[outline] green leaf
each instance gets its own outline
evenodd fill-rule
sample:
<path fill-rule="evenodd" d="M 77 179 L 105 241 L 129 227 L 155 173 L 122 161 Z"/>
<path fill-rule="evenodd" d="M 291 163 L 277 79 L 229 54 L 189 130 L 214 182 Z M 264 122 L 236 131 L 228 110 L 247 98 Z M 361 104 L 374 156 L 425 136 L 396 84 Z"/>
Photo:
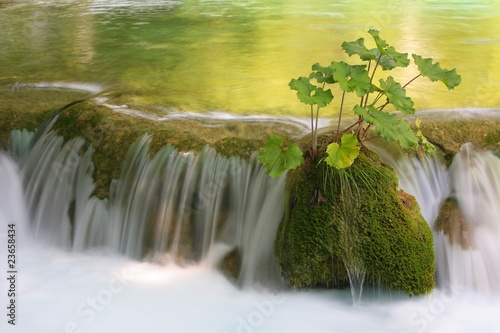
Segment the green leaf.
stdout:
<path fill-rule="evenodd" d="M 371 28 L 368 32 L 373 38 L 376 44 L 377 48 L 369 51 L 375 55 L 377 60 L 380 56 L 379 64 L 383 70 L 390 70 L 396 67 L 406 67 L 409 65 L 410 61 L 408 57 L 408 53 L 401 53 L 397 51 L 394 47 L 389 45 L 385 40 L 381 39 L 379 35 L 379 31 L 372 29 Z"/>
<path fill-rule="evenodd" d="M 388 140 L 399 141 L 401 146 L 404 148 L 409 148 L 418 145 L 418 139 L 409 126 L 408 122 L 403 119 L 398 119 L 395 114 L 390 114 L 387 112 L 378 110 L 370 104 L 366 109 L 357 105 L 354 108 L 354 113 L 363 117 L 364 120 L 368 123 L 374 125 L 377 134 Z"/>
<path fill-rule="evenodd" d="M 381 54 L 384 54 L 385 50 L 384 52 L 385 49 L 388 45 L 386 41 L 380 38 L 379 33 L 379 31 L 374 29 L 370 29 L 368 32 L 373 38 L 376 44 L 377 48 Z"/>
<path fill-rule="evenodd" d="M 312 72 L 309 76 L 310 79 L 316 79 L 318 83 L 323 83 L 325 82 L 330 84 L 334 84 L 335 82 L 332 75 L 334 70 L 330 67 L 332 66 L 325 67 L 321 66 L 318 62 L 311 67 L 314 72 Z"/>
<path fill-rule="evenodd" d="M 266 168 L 266 173 L 270 176 L 274 178 L 281 176 L 282 173 L 287 170 L 296 168 L 304 162 L 301 149 L 297 145 L 293 144 L 285 148 L 282 147 L 284 139 L 276 135 L 269 135 L 263 148 L 260 149 L 258 159 Z"/>
<path fill-rule="evenodd" d="M 378 57 L 369 50 L 367 48 L 364 43 L 364 39 L 363 38 L 359 38 L 359 39 L 353 42 L 344 42 L 341 44 L 341 48 L 350 56 L 354 54 L 358 55 L 361 59 L 362 60 L 367 61 L 372 60 L 376 60 L 377 58 Z"/>
<path fill-rule="evenodd" d="M 461 76 L 457 74 L 456 69 L 448 70 L 442 69 L 438 63 L 433 64 L 431 58 L 423 58 L 419 55 L 413 54 L 412 56 L 418 68 L 421 75 L 427 77 L 432 81 L 441 81 L 447 86 L 448 90 L 453 89 L 461 83 Z"/>
<path fill-rule="evenodd" d="M 387 56 L 394 60 L 396 68 L 397 67 L 407 67 L 410 63 L 410 61 L 408 57 L 408 53 L 401 53 L 395 50 L 395 48 L 391 46 L 389 46 L 385 51 Z"/>
<path fill-rule="evenodd" d="M 356 135 L 350 134 L 344 134 L 341 139 L 340 145 L 337 143 L 332 143 L 327 146 L 327 156 L 324 161 L 329 165 L 338 169 L 346 168 L 351 165 L 358 156 L 360 151 L 359 143 Z"/>
<path fill-rule="evenodd" d="M 363 117 L 367 122 L 371 123 L 372 122 L 368 121 L 370 114 L 367 108 L 362 107 L 358 105 L 354 105 L 356 106 L 353 109 L 354 113 L 359 116 Z M 374 109 L 374 107 L 370 105 L 369 107 Z"/>
<path fill-rule="evenodd" d="M 365 66 L 355 65 L 357 66 L 352 66 L 342 61 L 338 62 L 332 62 L 333 76 L 334 80 L 338 82 L 342 90 L 346 92 L 355 92 L 359 98 L 360 97 L 364 96 L 367 92 L 371 90 L 372 86 L 370 82 L 369 72 L 365 70 Z"/>
<path fill-rule="evenodd" d="M 315 104 L 314 100 L 311 96 L 312 92 L 317 88 L 315 85 L 311 84 L 309 79 L 304 77 L 300 77 L 297 79 L 292 79 L 289 83 L 289 87 L 293 90 L 297 91 L 297 95 L 299 99 L 301 102 L 309 105 L 313 105 Z"/>
<path fill-rule="evenodd" d="M 405 119 L 401 119 L 400 122 L 398 136 L 398 140 L 403 148 L 409 148 L 418 146 L 419 140 L 418 138 L 412 130 L 407 120 Z"/>
<path fill-rule="evenodd" d="M 394 59 L 393 60 L 390 56 L 383 54 L 385 55 L 380 55 L 379 64 L 380 67 L 384 70 L 391 70 L 396 67 L 396 63 Z M 378 53 L 378 50 L 377 51 Z"/>
<path fill-rule="evenodd" d="M 319 107 L 326 107 L 333 99 L 333 95 L 330 89 L 326 90 L 322 89 L 323 88 L 319 88 L 315 89 L 313 97 L 316 103 Z"/>
<path fill-rule="evenodd" d="M 411 98 L 406 96 L 406 91 L 399 83 L 394 80 L 392 76 L 389 76 L 385 82 L 384 78 L 379 80 L 381 89 L 384 94 L 388 99 L 389 102 L 393 104 L 395 108 L 401 111 L 406 114 L 414 114 L 415 110 L 413 107 L 414 103 Z"/>
<path fill-rule="evenodd" d="M 365 108 L 356 105 L 353 110 L 355 114 L 362 116 L 367 123 L 374 125 L 376 129 L 378 134 L 385 138 L 389 140 L 397 140 L 397 136 L 395 133 L 398 129 L 400 121 L 395 114 L 390 114 L 387 112 L 378 110 L 374 106 L 370 105 Z"/>
<path fill-rule="evenodd" d="M 300 101 L 308 105 L 317 105 L 320 107 L 325 107 L 333 100 L 333 96 L 330 89 L 325 90 L 310 83 L 310 79 L 305 77 L 300 77 L 297 79 L 292 79 L 289 83 L 289 87 L 293 90 L 297 91 L 297 95 Z"/>

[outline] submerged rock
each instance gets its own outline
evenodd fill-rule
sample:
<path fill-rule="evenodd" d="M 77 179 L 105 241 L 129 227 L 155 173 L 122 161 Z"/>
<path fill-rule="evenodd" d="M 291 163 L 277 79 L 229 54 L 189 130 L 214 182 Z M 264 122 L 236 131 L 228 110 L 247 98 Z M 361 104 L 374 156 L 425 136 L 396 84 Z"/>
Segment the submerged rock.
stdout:
<path fill-rule="evenodd" d="M 474 248 L 473 236 L 472 233 L 473 229 L 467 223 L 456 199 L 448 198 L 441 206 L 438 217 L 435 222 L 435 227 L 436 231 L 442 231 L 449 239 L 450 243 L 454 244 L 458 244 L 464 249 Z"/>
<path fill-rule="evenodd" d="M 328 168 L 322 163 L 293 171 L 289 174 L 288 195 L 288 206 L 278 231 L 275 246 L 275 254 L 283 275 L 289 285 L 295 288 L 314 287 L 343 287 L 349 285 L 348 271 L 366 271 L 366 281 L 375 283 L 390 290 L 398 290 L 411 294 L 427 294 L 434 288 L 434 256 L 432 232 L 420 213 L 418 205 L 412 196 L 399 190 L 397 176 L 390 167 L 382 163 L 375 153 L 365 151 L 350 168 L 338 171 Z M 320 187 L 325 199 L 310 205 Z"/>
<path fill-rule="evenodd" d="M 227 277 L 230 281 L 237 282 L 240 274 L 241 266 L 242 262 L 241 253 L 239 249 L 236 247 L 229 252 L 225 255 L 220 263 L 217 268 Z"/>

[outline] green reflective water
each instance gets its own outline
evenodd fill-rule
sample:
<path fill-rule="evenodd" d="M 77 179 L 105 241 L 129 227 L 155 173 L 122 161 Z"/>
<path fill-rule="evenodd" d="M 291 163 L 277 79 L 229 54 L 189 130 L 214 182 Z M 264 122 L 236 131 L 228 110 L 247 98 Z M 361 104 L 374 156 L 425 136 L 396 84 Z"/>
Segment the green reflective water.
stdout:
<path fill-rule="evenodd" d="M 434 58 L 447 68 L 456 67 L 464 82 L 455 91 L 449 92 L 440 84 L 421 79 L 410 87 L 409 93 L 415 101 L 417 109 L 480 107 L 499 107 L 500 71 L 500 1 L 430 1 L 334 1 L 262 0 L 228 1 L 96 0 L 0 0 L 0 85 L 6 92 L 17 84 L 42 82 L 91 83 L 102 85 L 109 91 L 119 93 L 121 102 L 138 105 L 155 105 L 186 111 L 202 111 L 219 110 L 244 114 L 307 115 L 307 109 L 302 106 L 287 85 L 291 78 L 308 74 L 312 63 L 328 64 L 335 59 L 348 59 L 340 50 L 340 43 L 363 37 L 368 41 L 370 36 L 365 33 L 370 28 L 380 29 L 382 37 L 399 50 Z M 415 75 L 416 69 L 393 74 L 403 83 Z"/>

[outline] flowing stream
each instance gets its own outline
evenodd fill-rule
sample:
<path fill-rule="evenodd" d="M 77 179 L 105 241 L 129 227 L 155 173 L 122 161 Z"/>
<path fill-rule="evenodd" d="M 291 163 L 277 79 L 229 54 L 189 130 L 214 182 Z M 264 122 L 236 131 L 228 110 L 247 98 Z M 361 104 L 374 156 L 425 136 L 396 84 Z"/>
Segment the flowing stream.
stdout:
<path fill-rule="evenodd" d="M 51 131 L 46 132 L 33 144 L 33 133 L 15 130 L 12 136 L 14 159 L 5 153 L 0 154 L 2 245 L 7 237 L 7 224 L 15 224 L 17 231 L 18 307 L 17 332 L 107 332 L 111 330 L 161 332 L 353 332 L 439 332 L 452 329 L 458 332 L 498 332 L 495 314 L 499 312 L 498 215 L 497 207 L 500 167 L 500 159 L 465 144 L 448 172 L 434 160 L 398 162 L 401 186 L 414 192 L 427 219 L 437 216 L 437 203 L 452 195 L 459 203 L 474 239 L 472 248 L 460 247 L 441 231 L 435 231 L 438 286 L 430 296 L 410 298 L 398 293 L 389 293 L 367 286 L 356 297 L 354 308 L 350 290 L 293 292 L 282 287 L 273 256 L 274 235 L 283 211 L 284 177 L 274 180 L 268 178 L 255 160 L 226 159 L 208 148 L 198 154 L 179 152 L 168 145 L 151 159 L 147 153 L 150 137 L 144 136 L 131 146 L 119 178 L 114 181 L 109 199 L 102 200 L 92 196 L 92 147 L 85 148 L 83 140 L 75 139 L 65 142 Z M 231 282 L 215 269 L 233 249 L 238 249 L 241 270 L 238 278 Z M 4 295 L 7 285 L 4 279 L 0 285 Z M 5 320 L 1 325 L 11 330 Z"/>
<path fill-rule="evenodd" d="M 168 145 L 152 158 L 148 154 L 150 137 L 144 136 L 130 148 L 119 178 L 113 181 L 108 200 L 94 197 L 92 150 L 82 139 L 65 140 L 48 131 L 34 142 L 33 132 L 14 131 L 9 152 L 0 152 L 0 332 L 135 332 L 215 332 L 220 333 L 333 332 L 499 332 L 497 316 L 500 311 L 500 193 L 500 165 L 498 157 L 465 144 L 448 170 L 435 159 L 416 160 L 387 158 L 399 175 L 401 187 L 415 196 L 435 236 L 437 287 L 429 297 L 410 297 L 364 285 L 364 275 L 354 271 L 355 289 L 290 291 L 283 286 L 273 256 L 273 238 L 283 211 L 284 178 L 270 180 L 255 159 L 224 158 L 208 147 L 198 154 L 178 151 Z M 349 60 L 340 50 L 340 43 L 366 37 L 368 28 L 380 29 L 382 36 L 399 50 L 434 58 L 447 68 L 456 67 L 464 82 L 452 93 L 419 79 L 407 89 L 419 109 L 458 109 L 490 108 L 498 118 L 500 80 L 492 74 L 500 72 L 499 2 L 491 0 L 347 1 L 110 0 L 0 0 L 0 112 L 11 115 L 28 110 L 40 111 L 58 107 L 85 95 L 118 112 L 164 120 L 195 117 L 254 120 L 308 116 L 287 85 L 291 78 L 307 74 L 312 63 L 328 64 L 333 59 Z M 9 324 L 9 275 L 7 245 L 11 228 L 16 230 L 16 326 Z M 455 227 L 434 225 L 441 205 L 449 197 L 459 206 Z M 417 72 L 396 73 L 402 83 L 412 78 Z M 333 108 L 321 115 L 329 119 L 336 112 Z M 220 273 L 220 267 L 234 276 L 228 279 Z M 292 121 L 305 127 L 302 119 Z"/>

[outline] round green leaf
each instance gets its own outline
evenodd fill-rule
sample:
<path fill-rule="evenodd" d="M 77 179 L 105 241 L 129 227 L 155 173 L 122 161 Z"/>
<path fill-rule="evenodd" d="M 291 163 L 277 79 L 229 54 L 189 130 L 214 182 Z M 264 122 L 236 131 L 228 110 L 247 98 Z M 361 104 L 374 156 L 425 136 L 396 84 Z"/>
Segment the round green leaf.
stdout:
<path fill-rule="evenodd" d="M 290 169 L 294 169 L 303 163 L 303 159 L 302 152 L 297 145 L 293 144 L 285 148 L 282 147 L 284 139 L 276 135 L 270 135 L 267 139 L 267 141 L 263 148 L 259 152 L 259 160 L 266 168 L 266 173 L 270 176 L 274 178 L 281 176 L 282 173 Z"/>
<path fill-rule="evenodd" d="M 297 79 L 292 79 L 289 83 L 289 87 L 293 90 L 297 91 L 297 95 L 300 101 L 305 104 L 310 105 L 317 105 L 320 107 L 324 107 L 328 105 L 333 99 L 332 93 L 330 89 L 325 90 L 310 83 L 310 79 L 305 77 L 300 77 Z"/>
<path fill-rule="evenodd" d="M 360 150 L 359 144 L 357 136 L 350 134 L 344 134 L 341 139 L 340 145 L 337 143 L 331 143 L 327 148 L 327 156 L 324 161 L 329 165 L 338 169 L 346 168 L 352 164 L 359 154 Z"/>

